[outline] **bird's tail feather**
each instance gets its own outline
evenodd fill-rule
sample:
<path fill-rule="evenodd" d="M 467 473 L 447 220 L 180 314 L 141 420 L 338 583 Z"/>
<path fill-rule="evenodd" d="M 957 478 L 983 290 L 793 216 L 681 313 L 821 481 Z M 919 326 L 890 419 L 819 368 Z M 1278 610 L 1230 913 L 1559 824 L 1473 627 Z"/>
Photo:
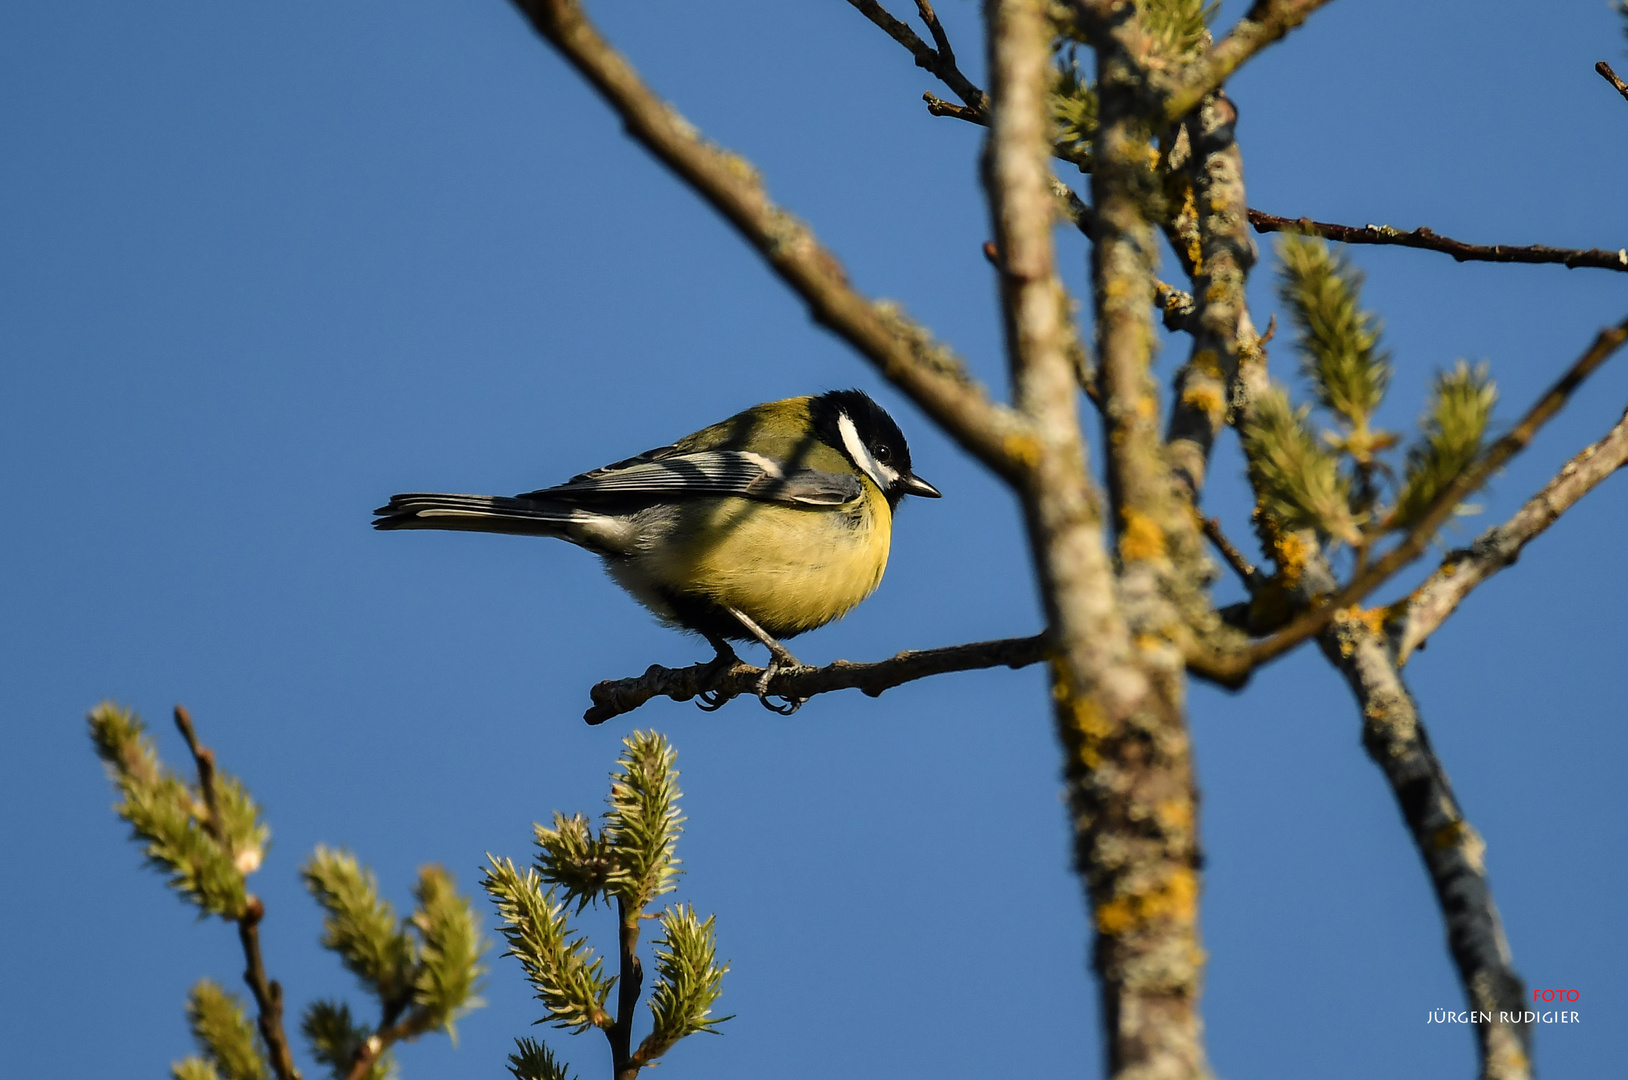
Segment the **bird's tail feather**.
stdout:
<path fill-rule="evenodd" d="M 435 493 L 408 493 L 393 496 L 387 505 L 376 510 L 375 529 L 441 529 L 527 535 L 562 536 L 572 524 L 582 524 L 587 514 L 581 508 L 529 498 Z"/>

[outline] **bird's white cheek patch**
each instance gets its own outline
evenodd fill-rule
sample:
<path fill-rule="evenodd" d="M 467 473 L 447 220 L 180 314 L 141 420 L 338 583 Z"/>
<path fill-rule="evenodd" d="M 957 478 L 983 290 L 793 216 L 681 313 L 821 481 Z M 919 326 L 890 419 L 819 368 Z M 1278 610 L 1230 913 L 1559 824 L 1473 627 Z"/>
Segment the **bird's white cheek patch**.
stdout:
<path fill-rule="evenodd" d="M 839 432 L 849 456 L 880 488 L 886 491 L 901 478 L 899 473 L 876 459 L 860 438 L 855 425 L 846 412 L 841 412 L 838 419 Z"/>

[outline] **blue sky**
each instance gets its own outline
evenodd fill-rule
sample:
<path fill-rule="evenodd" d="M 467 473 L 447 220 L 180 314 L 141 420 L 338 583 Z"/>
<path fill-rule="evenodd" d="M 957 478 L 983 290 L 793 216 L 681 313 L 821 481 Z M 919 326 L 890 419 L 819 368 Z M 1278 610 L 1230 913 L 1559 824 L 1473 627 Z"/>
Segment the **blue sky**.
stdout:
<path fill-rule="evenodd" d="M 177 760 L 167 712 L 178 700 L 266 808 L 274 848 L 252 887 L 265 899 L 267 963 L 296 1008 L 319 994 L 359 994 L 317 940 L 319 917 L 293 871 L 318 841 L 353 848 L 401 905 L 418 864 L 441 861 L 470 889 L 485 852 L 525 856 L 533 819 L 599 807 L 621 731 L 655 726 L 678 746 L 689 817 L 681 898 L 718 914 L 726 1034 L 683 1043 L 662 1068 L 677 1077 L 1080 1074 L 1101 1068 L 1083 908 L 1067 859 L 1055 751 L 1038 671 L 962 674 L 867 697 L 828 694 L 786 720 L 743 700 L 714 715 L 664 700 L 600 729 L 579 721 L 593 681 L 703 658 L 705 645 L 658 627 L 577 549 L 502 536 L 371 533 L 368 511 L 397 490 L 523 491 L 661 443 L 758 401 L 857 384 L 889 404 L 944 500 L 903 509 L 886 583 L 855 615 L 796 643 L 804 660 L 852 659 L 1037 629 L 1037 607 L 1013 501 L 804 313 L 740 242 L 643 152 L 504 3 L 50 4 L 19 0 L 0 14 L 0 447 L 10 502 L 0 578 L 0 913 L 8 977 L 0 986 L 0 1062 L 19 1077 L 157 1077 L 189 1047 L 180 1003 L 200 975 L 235 983 L 241 963 L 230 927 L 194 921 L 126 843 L 83 729 L 84 710 L 106 696 L 141 709 Z M 1438 1077 L 1472 1070 L 1469 1032 L 1425 1025 L 1428 1010 L 1461 1005 L 1427 882 L 1379 773 L 1362 753 L 1351 696 L 1319 656 L 1303 649 L 1233 696 L 1195 685 L 1190 702 L 1204 799 L 1208 1039 L 1221 1076 Z M 1628 106 L 1591 68 L 1623 57 L 1622 22 L 1605 1 L 1452 3 L 1335 4 L 1234 81 L 1252 205 L 1278 214 L 1431 228 L 1469 241 L 1617 247 L 1628 241 Z M 1407 672 L 1487 859 L 1519 968 L 1532 986 L 1579 989 L 1583 1025 L 1540 1031 L 1536 1062 L 1548 1075 L 1605 1075 L 1628 1001 L 1622 635 L 1628 505 L 1615 478 L 1479 591 Z M 814 226 L 868 293 L 899 299 L 999 387 L 1002 367 L 971 126 L 925 115 L 919 94 L 940 88 L 845 3 L 600 3 L 591 11 L 652 82 L 710 135 L 758 163 L 776 197 Z M 1432 373 L 1460 356 L 1491 362 L 1507 423 L 1628 303 L 1628 275 L 1553 267 L 1462 265 L 1430 252 L 1354 250 L 1397 365 L 1385 422 L 1411 431 Z M 432 1038 L 401 1053 L 404 1076 L 495 1075 L 537 1013 L 513 961 L 494 957 L 484 1008 L 462 1022 L 458 1048 Z M 1462 538 L 1510 512 L 1628 402 L 1628 358 L 1619 358 L 1488 490 Z M 1206 506 L 1246 535 L 1240 459 L 1221 453 Z M 970 71 L 980 70 L 975 4 L 945 0 L 942 10 Z M 550 1038 L 586 1078 L 607 1068 L 601 1039 Z M 1062 238 L 1064 273 L 1083 292 L 1084 246 Z M 1257 321 L 1275 309 L 1268 274 L 1258 275 Z M 1272 362 L 1292 382 L 1287 334 Z"/>

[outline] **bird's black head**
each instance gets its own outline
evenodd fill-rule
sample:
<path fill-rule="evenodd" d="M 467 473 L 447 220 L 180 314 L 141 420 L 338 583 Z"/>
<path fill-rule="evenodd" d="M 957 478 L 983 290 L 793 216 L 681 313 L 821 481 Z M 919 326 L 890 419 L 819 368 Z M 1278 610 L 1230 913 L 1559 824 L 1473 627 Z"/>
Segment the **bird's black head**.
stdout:
<path fill-rule="evenodd" d="M 843 452 L 853 464 L 875 482 L 893 507 L 906 493 L 937 499 L 941 494 L 936 488 L 913 474 L 910 453 L 906 439 L 896 423 L 883 408 L 860 390 L 829 391 L 813 399 L 811 411 L 815 434 L 823 442 Z"/>

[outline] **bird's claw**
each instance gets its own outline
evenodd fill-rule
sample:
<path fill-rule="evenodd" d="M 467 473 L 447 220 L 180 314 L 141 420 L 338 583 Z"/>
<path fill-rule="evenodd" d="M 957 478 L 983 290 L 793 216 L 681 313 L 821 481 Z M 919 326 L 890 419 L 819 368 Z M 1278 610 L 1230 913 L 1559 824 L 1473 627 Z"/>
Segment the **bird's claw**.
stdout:
<path fill-rule="evenodd" d="M 764 670 L 755 687 L 758 698 L 764 707 L 782 716 L 789 716 L 797 712 L 807 699 L 782 694 L 771 696 L 779 698 L 783 704 L 775 704 L 768 692 L 769 686 L 775 676 L 785 669 L 794 669 L 802 666 L 800 662 L 782 647 L 781 651 L 772 655 L 768 665 Z"/>
<path fill-rule="evenodd" d="M 709 682 L 728 670 L 740 661 L 738 656 L 728 644 L 719 639 L 712 641 L 718 655 L 707 665 L 706 677 Z M 714 688 L 700 691 L 696 696 L 698 708 L 706 712 L 715 712 L 735 696 L 724 689 Z"/>

